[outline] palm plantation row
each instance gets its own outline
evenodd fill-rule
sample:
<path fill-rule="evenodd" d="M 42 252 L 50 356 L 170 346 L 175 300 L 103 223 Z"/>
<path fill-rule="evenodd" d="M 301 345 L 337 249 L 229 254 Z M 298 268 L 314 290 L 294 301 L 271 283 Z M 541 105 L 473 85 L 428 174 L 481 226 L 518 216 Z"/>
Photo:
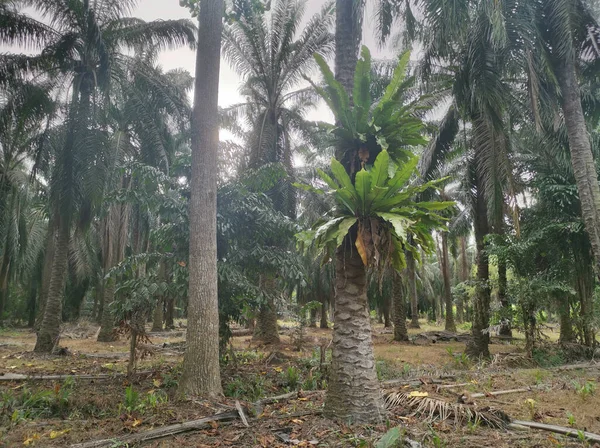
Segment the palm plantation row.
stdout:
<path fill-rule="evenodd" d="M 375 369 L 369 310 L 376 309 L 394 325 L 394 340 L 408 341 L 407 325 L 418 326 L 419 313 L 427 313 L 450 331 L 470 319 L 472 338 L 465 350 L 472 358 L 488 358 L 491 329 L 510 337 L 512 326 L 526 334 L 528 356 L 534 355 L 537 319 L 550 317 L 560 321 L 560 341 L 596 345 L 595 271 L 600 267 L 600 190 L 598 186 L 598 28 L 593 6 L 582 0 L 497 1 L 377 0 L 374 4 L 377 37 L 399 55 L 391 61 L 374 60 L 362 42 L 365 0 L 329 2 L 302 27 L 307 3 L 295 0 L 182 2 L 199 21 L 182 20 L 147 22 L 130 17 L 135 1 L 0 0 L 0 42 L 29 51 L 0 54 L 0 319 L 4 322 L 26 321 L 37 333 L 36 353 L 52 353 L 58 348 L 61 322 L 86 315 L 101 323 L 98 341 L 109 342 L 123 331 L 132 335 L 132 356 L 149 320 L 154 331 L 173 327 L 175 317 L 187 317 L 187 342 L 180 388 L 182 395 L 220 395 L 219 357 L 231 336 L 230 323 L 253 326 L 257 341 L 278 343 L 278 311 L 296 305 L 326 328 L 328 307 L 333 309 L 332 363 L 324 412 L 329 416 L 354 421 L 380 419 L 384 411 Z M 221 54 L 242 79 L 243 103 L 218 109 L 218 93 Z M 157 62 L 160 52 L 187 45 L 197 50 L 195 77 L 181 70 L 164 72 Z M 307 113 L 324 104 L 334 116 L 334 124 L 309 121 Z M 231 140 L 219 141 L 219 129 L 229 130 Z M 27 14 L 32 7 L 40 21 Z"/>

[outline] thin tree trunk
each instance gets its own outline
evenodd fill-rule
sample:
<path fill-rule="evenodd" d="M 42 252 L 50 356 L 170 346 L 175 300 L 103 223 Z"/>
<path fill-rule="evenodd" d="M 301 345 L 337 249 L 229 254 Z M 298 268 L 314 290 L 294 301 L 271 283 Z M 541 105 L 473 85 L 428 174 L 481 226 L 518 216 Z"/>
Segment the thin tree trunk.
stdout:
<path fill-rule="evenodd" d="M 174 311 L 175 299 L 172 297 L 168 297 L 166 300 L 165 324 L 165 329 L 170 330 L 174 329 L 175 328 L 174 323 Z"/>
<path fill-rule="evenodd" d="M 326 416 L 339 419 L 346 422 L 359 423 L 382 420 L 384 413 L 383 404 L 376 373 L 369 312 L 366 290 L 366 275 L 365 268 L 356 249 L 351 246 L 351 238 L 346 237 L 344 245 L 337 249 L 336 276 L 336 288 L 331 373 L 325 401 L 324 412 Z"/>
<path fill-rule="evenodd" d="M 408 341 L 408 336 L 406 324 L 406 307 L 403 283 L 400 273 L 394 270 L 392 282 L 393 290 L 393 310 L 392 315 L 394 326 L 394 341 Z"/>
<path fill-rule="evenodd" d="M 3 321 L 4 313 L 8 303 L 9 290 L 9 286 L 10 258 L 6 250 L 2 258 L 2 262 L 0 266 L 0 327 L 3 326 Z"/>
<path fill-rule="evenodd" d="M 200 0 L 198 42 L 197 46 L 194 109 L 192 121 L 192 176 L 190 208 L 189 292 L 188 307 L 188 326 L 182 376 L 179 385 L 180 395 L 197 395 L 213 397 L 222 395 L 219 359 L 219 326 L 216 221 L 217 172 L 219 132 L 218 97 L 222 24 L 224 8 L 223 0 Z"/>
<path fill-rule="evenodd" d="M 56 230 L 53 223 L 54 219 L 51 219 L 48 226 L 48 232 L 46 236 L 44 259 L 42 271 L 41 288 L 39 294 L 39 301 L 36 320 L 34 327 L 36 331 L 41 327 L 41 323 L 43 319 L 47 296 L 51 277 L 56 241 Z"/>
<path fill-rule="evenodd" d="M 464 237 L 460 237 L 460 248 L 461 252 L 460 256 L 461 260 L 460 269 L 460 281 L 464 283 L 468 280 L 469 276 L 469 271 L 467 258 L 466 241 L 466 237 L 462 236 Z M 456 303 L 457 307 L 457 323 L 463 323 L 465 319 L 464 304 L 463 298 L 462 294 L 457 297 Z"/>
<path fill-rule="evenodd" d="M 320 318 L 320 325 L 319 325 L 321 329 L 327 329 L 328 327 L 327 310 L 327 306 L 328 306 L 327 302 L 324 298 L 324 296 L 321 297 Z"/>
<path fill-rule="evenodd" d="M 562 108 L 568 137 L 572 165 L 581 204 L 582 215 L 586 230 L 591 244 L 596 266 L 596 275 L 600 275 L 600 189 L 596 169 L 581 102 L 581 94 L 576 72 L 575 62 L 572 57 L 567 56 L 558 63 L 557 76 L 561 91 Z"/>
<path fill-rule="evenodd" d="M 450 273 L 449 258 L 448 249 L 447 232 L 441 232 L 441 241 L 442 245 L 441 249 L 442 255 L 442 266 L 444 286 L 444 294 L 446 311 L 445 322 L 445 330 L 447 331 L 456 332 L 456 326 L 454 321 L 452 296 L 451 292 Z"/>
<path fill-rule="evenodd" d="M 576 266 L 576 290 L 580 304 L 580 318 L 582 337 L 582 343 L 587 346 L 592 347 L 595 341 L 595 337 L 592 326 L 593 312 L 593 270 L 591 264 L 586 262 L 586 257 L 579 254 L 575 254 Z"/>
<path fill-rule="evenodd" d="M 522 306 L 522 310 L 524 322 L 526 342 L 525 346 L 525 350 L 528 358 L 531 359 L 533 358 L 533 352 L 535 344 L 536 323 L 535 314 L 535 304 L 531 303 L 527 303 Z"/>
<path fill-rule="evenodd" d="M 419 322 L 417 289 L 416 280 L 416 265 L 414 257 L 411 251 L 407 251 L 406 256 L 407 269 L 408 277 L 408 290 L 410 299 L 411 309 L 411 320 L 410 327 L 416 329 L 420 328 Z"/>
<path fill-rule="evenodd" d="M 391 328 L 392 326 L 390 312 L 391 304 L 391 300 L 390 296 L 386 295 L 383 297 L 382 304 L 382 312 L 384 323 L 384 328 Z"/>
<path fill-rule="evenodd" d="M 312 328 L 316 328 L 317 326 L 317 309 L 314 309 L 314 308 L 310 310 L 309 327 Z"/>
<path fill-rule="evenodd" d="M 62 302 L 65 283 L 65 279 L 68 265 L 68 258 L 70 234 L 69 226 L 61 219 L 58 228 L 58 239 L 56 243 L 49 286 L 44 314 L 38 334 L 34 351 L 41 353 L 50 353 L 58 345 L 62 312 Z"/>
<path fill-rule="evenodd" d="M 466 351 L 470 356 L 477 357 L 489 357 L 489 334 L 483 331 L 489 328 L 490 287 L 489 284 L 489 266 L 488 257 L 485 251 L 484 237 L 489 233 L 487 217 L 487 209 L 484 196 L 479 184 L 477 187 L 476 200 L 475 221 L 475 234 L 477 254 L 477 283 L 473 306 L 472 339 L 467 345 Z"/>
<path fill-rule="evenodd" d="M 163 331 L 164 311 L 165 299 L 164 295 L 158 298 L 155 309 L 153 315 L 153 322 L 151 331 L 156 332 Z M 166 267 L 166 263 L 161 260 L 159 268 L 159 278 L 161 282 L 166 282 L 167 278 Z"/>

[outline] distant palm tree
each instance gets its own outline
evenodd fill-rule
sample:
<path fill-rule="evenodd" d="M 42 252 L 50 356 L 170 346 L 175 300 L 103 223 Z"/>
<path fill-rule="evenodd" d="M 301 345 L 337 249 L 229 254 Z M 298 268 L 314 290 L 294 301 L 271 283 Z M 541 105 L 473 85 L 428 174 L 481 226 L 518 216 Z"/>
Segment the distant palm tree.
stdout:
<path fill-rule="evenodd" d="M 132 60 L 126 51 L 172 47 L 195 42 L 195 27 L 187 20 L 146 22 L 127 16 L 137 2 L 133 0 L 105 0 L 101 2 L 56 0 L 37 2 L 15 0 L 10 2 L 3 1 L 0 10 L 3 31 L 0 35 L 0 42 L 33 46 L 42 50 L 34 55 L 10 54 L 0 56 L 0 83 L 14 83 L 33 75 L 51 80 L 62 95 L 69 98 L 63 143 L 54 157 L 55 162 L 50 179 L 51 213 L 56 232 L 52 264 L 44 267 L 51 270 L 44 314 L 38 334 L 35 351 L 50 352 L 58 342 L 62 300 L 71 232 L 75 220 L 88 221 L 102 194 L 106 169 L 106 137 L 94 104 L 104 98 L 113 83 L 123 79 Z M 31 19 L 18 8 L 32 7 L 41 15 L 43 22 Z"/>

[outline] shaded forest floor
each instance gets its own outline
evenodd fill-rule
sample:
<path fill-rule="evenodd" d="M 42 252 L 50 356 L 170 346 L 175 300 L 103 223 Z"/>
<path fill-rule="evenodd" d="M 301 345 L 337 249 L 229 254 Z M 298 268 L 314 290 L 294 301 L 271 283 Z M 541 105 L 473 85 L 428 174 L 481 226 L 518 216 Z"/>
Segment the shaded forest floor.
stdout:
<path fill-rule="evenodd" d="M 65 328 L 61 345 L 69 349 L 68 355 L 35 357 L 32 353 L 35 335 L 27 330 L 0 330 L 0 426 L 0 447 L 28 446 L 61 447 L 96 439 L 119 437 L 166 425 L 197 419 L 235 408 L 236 399 L 246 407 L 250 427 L 239 421 L 212 424 L 208 428 L 134 446 L 161 447 L 281 447 L 285 446 L 372 447 L 391 427 L 400 426 L 407 436 L 427 447 L 535 447 L 586 446 L 585 442 L 547 432 L 497 429 L 491 429 L 479 424 L 454 425 L 452 421 L 429 421 L 404 409 L 393 409 L 382 424 L 350 427 L 329 421 L 320 415 L 326 384 L 327 356 L 323 365 L 319 348 L 330 338 L 330 330 L 307 329 L 301 351 L 292 344 L 293 330 L 284 325 L 280 344 L 275 347 L 257 347 L 249 336 L 235 337 L 222 370 L 225 396 L 220 402 L 178 401 L 176 391 L 183 355 L 184 329 L 151 335 L 152 346 L 146 347 L 152 354 L 138 361 L 138 374 L 128 380 L 124 375 L 127 364 L 128 341 L 124 339 L 108 344 L 94 342 L 95 326 L 83 323 Z M 395 343 L 389 330 L 376 324 L 374 334 L 378 376 L 386 390 L 427 392 L 430 396 L 456 403 L 459 397 L 481 410 L 490 407 L 499 408 L 514 419 L 548 423 L 596 433 L 600 433 L 600 410 L 597 387 L 600 376 L 600 364 L 583 369 L 561 369 L 560 365 L 579 362 L 578 356 L 560 351 L 551 339 L 532 361 L 525 360 L 522 340 L 496 341 L 490 347 L 494 357 L 487 363 L 475 363 L 463 355 L 464 342 Z M 40 375 L 70 375 L 74 378 L 42 380 L 5 380 L 13 374 Z M 512 394 L 471 398 L 471 394 L 528 387 L 532 390 Z M 301 391 L 276 403 L 253 406 L 260 399 L 296 391 Z M 412 336 L 425 331 L 438 331 L 442 328 L 423 323 L 421 330 L 411 330 Z M 93 379 L 76 378 L 83 374 L 98 374 L 106 377 Z"/>

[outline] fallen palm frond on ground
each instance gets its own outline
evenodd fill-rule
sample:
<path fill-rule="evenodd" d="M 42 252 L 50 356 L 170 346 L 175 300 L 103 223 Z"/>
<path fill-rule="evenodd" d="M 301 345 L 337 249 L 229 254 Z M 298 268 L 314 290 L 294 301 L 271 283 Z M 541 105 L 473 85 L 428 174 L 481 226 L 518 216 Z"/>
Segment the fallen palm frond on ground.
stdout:
<path fill-rule="evenodd" d="M 392 409 L 398 407 L 402 407 L 411 411 L 413 415 L 424 416 L 430 421 L 440 421 L 453 420 L 456 425 L 469 423 L 478 424 L 482 424 L 494 428 L 505 428 L 510 422 L 510 418 L 503 412 L 497 409 L 491 408 L 476 409 L 472 406 L 460 403 L 451 403 L 441 399 L 428 397 L 426 393 L 404 392 L 396 392 L 385 395 L 385 404 L 387 409 Z"/>

